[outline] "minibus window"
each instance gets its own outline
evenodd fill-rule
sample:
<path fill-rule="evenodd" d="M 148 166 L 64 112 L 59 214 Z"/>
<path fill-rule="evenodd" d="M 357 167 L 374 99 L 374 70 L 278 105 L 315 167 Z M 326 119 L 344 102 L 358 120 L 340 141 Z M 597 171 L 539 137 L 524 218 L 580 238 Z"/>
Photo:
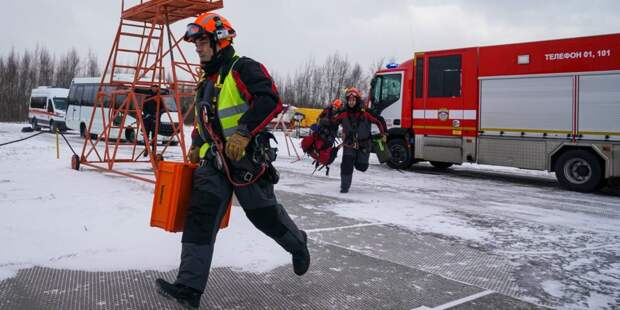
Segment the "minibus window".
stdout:
<path fill-rule="evenodd" d="M 31 108 L 41 109 L 45 109 L 46 100 L 45 97 L 32 97 L 31 100 Z"/>

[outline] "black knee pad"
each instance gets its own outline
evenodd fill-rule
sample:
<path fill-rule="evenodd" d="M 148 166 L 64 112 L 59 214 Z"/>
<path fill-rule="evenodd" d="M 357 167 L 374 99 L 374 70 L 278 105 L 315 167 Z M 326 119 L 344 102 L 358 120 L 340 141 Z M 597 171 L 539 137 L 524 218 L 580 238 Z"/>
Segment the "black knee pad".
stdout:
<path fill-rule="evenodd" d="M 365 172 L 368 169 L 369 165 L 368 163 L 356 163 L 355 166 L 355 168 L 359 171 Z"/>
<path fill-rule="evenodd" d="M 219 201 L 217 196 L 202 192 L 198 192 L 192 195 L 186 218 L 182 239 L 183 243 L 191 243 L 201 245 L 212 245 L 215 235 L 219 229 L 219 221 L 225 210 L 218 210 L 221 208 L 226 208 L 227 204 Z"/>
<path fill-rule="evenodd" d="M 353 173 L 354 165 L 354 157 L 349 155 L 345 155 L 344 157 L 343 155 L 341 166 L 341 176 L 342 174 L 346 175 L 349 175 Z"/>
<path fill-rule="evenodd" d="M 244 211 L 249 220 L 253 223 L 254 226 L 267 235 L 273 238 L 278 238 L 284 235 L 288 230 L 282 222 L 280 218 L 278 206 L 276 205 L 274 206 L 266 207 L 255 209 L 248 210 L 244 209 Z"/>

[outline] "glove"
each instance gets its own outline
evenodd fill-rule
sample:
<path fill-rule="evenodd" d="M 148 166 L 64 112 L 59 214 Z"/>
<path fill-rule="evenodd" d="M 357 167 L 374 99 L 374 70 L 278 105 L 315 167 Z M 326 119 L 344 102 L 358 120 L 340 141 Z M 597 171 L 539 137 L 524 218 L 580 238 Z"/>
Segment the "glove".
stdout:
<path fill-rule="evenodd" d="M 387 136 L 386 134 L 382 134 L 381 137 L 381 141 L 384 143 L 388 142 L 387 141 Z"/>
<path fill-rule="evenodd" d="M 250 141 L 251 137 L 244 133 L 238 131 L 231 136 L 226 143 L 225 152 L 226 156 L 231 160 L 238 161 L 242 159 L 245 154 L 245 150 Z"/>
<path fill-rule="evenodd" d="M 187 155 L 190 162 L 195 164 L 200 162 L 199 148 L 196 146 L 192 145 L 188 151 L 188 153 Z"/>

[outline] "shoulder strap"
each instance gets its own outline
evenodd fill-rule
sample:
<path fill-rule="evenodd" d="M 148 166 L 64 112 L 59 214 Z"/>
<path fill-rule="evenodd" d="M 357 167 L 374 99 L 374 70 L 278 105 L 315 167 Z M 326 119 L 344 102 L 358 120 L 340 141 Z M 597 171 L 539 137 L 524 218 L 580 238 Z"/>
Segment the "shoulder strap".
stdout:
<path fill-rule="evenodd" d="M 218 75 L 216 86 L 216 88 L 221 88 L 222 84 L 223 84 L 226 77 L 234 67 L 240 58 L 236 53 L 232 58 L 232 60 L 230 63 L 230 65 L 222 66 Z"/>

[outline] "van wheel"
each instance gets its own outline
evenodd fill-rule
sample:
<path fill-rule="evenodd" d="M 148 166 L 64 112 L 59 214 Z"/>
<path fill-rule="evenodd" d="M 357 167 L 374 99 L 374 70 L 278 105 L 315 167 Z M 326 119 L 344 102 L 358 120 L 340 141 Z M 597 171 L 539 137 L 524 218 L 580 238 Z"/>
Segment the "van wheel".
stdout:
<path fill-rule="evenodd" d="M 434 161 L 430 161 L 430 163 L 434 168 L 439 169 L 446 169 L 452 166 L 453 164 L 454 163 L 442 162 Z"/>
<path fill-rule="evenodd" d="M 58 126 L 56 124 L 53 120 L 50 120 L 50 126 L 49 124 L 50 132 L 54 133 L 58 130 Z"/>
<path fill-rule="evenodd" d="M 136 142 L 136 137 L 135 132 L 133 128 L 126 128 L 125 131 L 125 139 L 127 142 L 134 143 Z"/>
<path fill-rule="evenodd" d="M 567 189 L 582 192 L 592 192 L 601 188 L 603 184 L 603 176 L 601 164 L 596 156 L 589 151 L 581 150 L 570 150 L 560 156 L 557 161 L 555 167 L 556 177 L 561 185 Z"/>
<path fill-rule="evenodd" d="M 42 130 L 41 129 L 38 125 L 38 121 L 34 116 L 31 121 L 32 129 L 36 131 Z"/>
<path fill-rule="evenodd" d="M 392 156 L 391 160 L 387 162 L 388 166 L 394 169 L 406 169 L 412 165 L 413 161 L 413 155 L 410 148 L 407 145 L 404 139 L 399 138 L 395 138 L 388 141 L 388 146 L 390 150 Z"/>

